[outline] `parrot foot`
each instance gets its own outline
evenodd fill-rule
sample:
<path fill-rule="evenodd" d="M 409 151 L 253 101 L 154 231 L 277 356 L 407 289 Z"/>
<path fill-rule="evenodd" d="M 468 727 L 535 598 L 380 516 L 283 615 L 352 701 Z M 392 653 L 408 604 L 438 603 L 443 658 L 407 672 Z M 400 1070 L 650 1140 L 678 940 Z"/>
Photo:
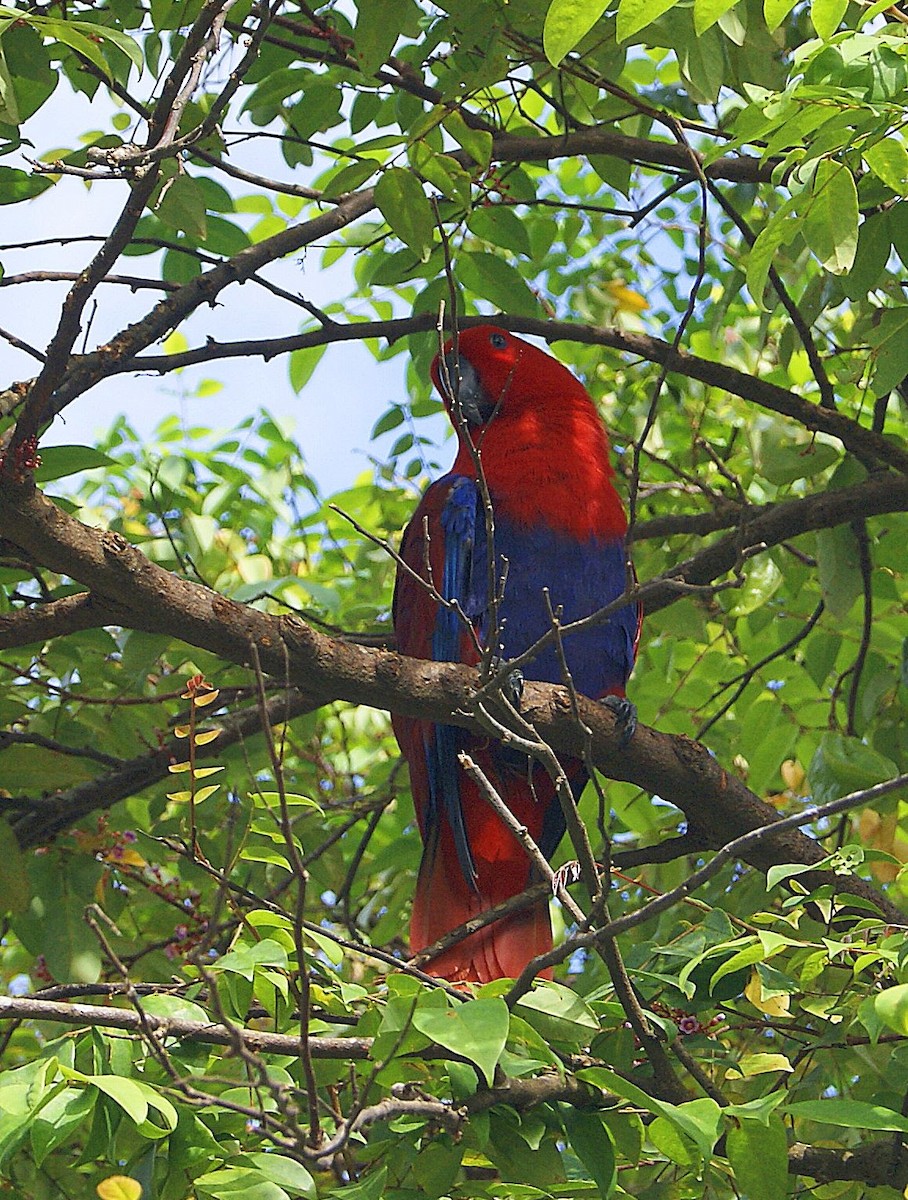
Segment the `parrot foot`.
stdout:
<path fill-rule="evenodd" d="M 625 697 L 611 695 L 607 695 L 599 701 L 614 714 L 620 733 L 619 746 L 622 750 L 630 743 L 637 729 L 637 710 L 635 705 Z"/>
<path fill-rule="evenodd" d="M 490 667 L 493 674 L 497 675 L 506 670 L 507 672 L 501 682 L 502 691 L 505 697 L 512 707 L 519 711 L 525 683 L 525 677 L 522 671 L 518 668 L 507 669 L 507 661 L 496 656 L 491 662 Z"/>

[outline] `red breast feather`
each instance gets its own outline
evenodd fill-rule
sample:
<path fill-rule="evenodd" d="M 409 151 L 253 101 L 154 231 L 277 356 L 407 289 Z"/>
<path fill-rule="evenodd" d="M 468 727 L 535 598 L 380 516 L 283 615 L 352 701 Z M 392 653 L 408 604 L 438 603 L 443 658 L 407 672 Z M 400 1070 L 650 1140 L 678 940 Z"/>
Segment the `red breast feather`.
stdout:
<path fill-rule="evenodd" d="M 542 523 L 584 541 L 592 536 L 613 540 L 623 537 L 627 524 L 621 501 L 613 487 L 608 438 L 593 401 L 581 383 L 561 363 L 537 347 L 491 324 L 467 328 L 459 337 L 458 351 L 476 370 L 489 397 L 499 405 L 489 425 L 469 431 L 475 447 L 480 451 L 484 474 L 497 509 L 521 524 L 531 526 Z M 459 430 L 460 445 L 453 472 L 476 478 L 474 459 Z M 440 393 L 445 396 L 437 357 L 431 371 Z"/>

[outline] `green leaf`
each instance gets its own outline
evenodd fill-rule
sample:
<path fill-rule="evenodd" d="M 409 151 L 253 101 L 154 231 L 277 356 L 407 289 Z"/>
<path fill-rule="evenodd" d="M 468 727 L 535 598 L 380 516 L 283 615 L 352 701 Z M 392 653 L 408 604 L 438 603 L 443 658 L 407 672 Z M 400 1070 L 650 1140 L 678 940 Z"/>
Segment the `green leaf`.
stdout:
<path fill-rule="evenodd" d="M 768 28 L 771 34 L 779 27 L 794 7 L 797 0 L 764 0 L 764 17 Z"/>
<path fill-rule="evenodd" d="M 485 252 L 461 252 L 457 258 L 457 275 L 460 282 L 471 291 L 495 305 L 500 311 L 525 316 L 538 316 L 540 311 L 539 302 L 515 267 L 504 259 L 494 254 Z"/>
<path fill-rule="evenodd" d="M 430 1197 L 440 1197 L 448 1195 L 454 1186 L 464 1153 L 463 1145 L 452 1144 L 446 1139 L 436 1138 L 422 1145 L 413 1167 L 414 1178 L 424 1194 Z"/>
<path fill-rule="evenodd" d="M 374 425 L 370 435 L 372 440 L 399 427 L 405 421 L 405 411 L 398 405 L 393 405 L 379 419 Z"/>
<path fill-rule="evenodd" d="M 315 1183 L 311 1174 L 298 1161 L 277 1153 L 256 1152 L 246 1156 L 267 1179 L 294 1194 L 302 1195 L 314 1200 L 316 1196 Z"/>
<path fill-rule="evenodd" d="M 194 255 L 176 250 L 168 250 L 164 256 L 161 268 L 162 278 L 168 282 L 180 284 L 188 282 L 202 273 L 201 261 Z"/>
<path fill-rule="evenodd" d="M 3 864 L 3 869 L 0 873 L 0 912 L 19 914 L 27 910 L 31 897 L 31 889 L 24 859 L 17 837 L 6 820 L 0 817 L 0 860 Z"/>
<path fill-rule="evenodd" d="M 48 177 L 5 166 L 0 166 L 0 205 L 11 204 L 33 198 L 52 186 L 53 181 Z"/>
<path fill-rule="evenodd" d="M 737 1064 L 742 1076 L 747 1077 L 769 1073 L 790 1072 L 794 1070 L 788 1058 L 780 1053 L 756 1053 L 747 1055 L 742 1055 Z"/>
<path fill-rule="evenodd" d="M 240 228 L 232 222 L 219 217 L 208 214 L 206 218 L 207 231 L 204 239 L 205 249 L 211 253 L 231 257 L 248 247 L 251 243 L 249 236 Z"/>
<path fill-rule="evenodd" d="M 26 863 L 33 896 L 27 909 L 13 918 L 11 925 L 23 943 L 33 954 L 43 954 L 50 974 L 58 981 L 94 983 L 100 977 L 101 963 L 97 939 L 83 919 L 84 907 L 93 902 L 102 867 L 93 857 L 74 858 L 63 863 L 55 854 L 33 857 Z"/>
<path fill-rule="evenodd" d="M 143 1125 L 148 1113 L 148 1103 L 141 1089 L 136 1081 L 111 1075 L 93 1075 L 86 1077 L 86 1080 L 113 1100 L 133 1121 L 138 1126 Z"/>
<path fill-rule="evenodd" d="M 400 0 L 357 0 L 357 20 L 354 32 L 354 54 L 364 74 L 371 75 L 383 65 L 391 54 L 401 30 L 401 12 L 410 3 L 402 4 Z"/>
<path fill-rule="evenodd" d="M 277 966 L 287 968 L 288 958 L 286 949 L 273 939 L 266 938 L 253 945 L 241 945 L 213 962 L 209 969 L 228 971 L 238 974 L 251 981 L 257 966 Z"/>
<path fill-rule="evenodd" d="M 807 244 L 825 268 L 834 274 L 843 274 L 850 270 L 857 250 L 859 213 L 857 191 L 852 173 L 845 165 L 829 160 L 822 160 L 814 176 L 811 199 L 803 214 L 802 231 Z"/>
<path fill-rule="evenodd" d="M 863 149 L 863 158 L 873 173 L 895 192 L 902 195 L 908 194 L 908 152 L 902 140 L 889 136 Z"/>
<path fill-rule="evenodd" d="M 813 26 L 820 38 L 827 39 L 833 35 L 841 22 L 847 8 L 848 0 L 811 0 L 810 14 Z"/>
<path fill-rule="evenodd" d="M 807 772 L 814 803 L 824 804 L 838 799 L 852 792 L 862 790 L 892 778 L 899 773 L 895 763 L 858 739 L 827 730 L 822 736 Z"/>
<path fill-rule="evenodd" d="M 606 1200 L 613 1195 L 617 1184 L 617 1170 L 615 1146 L 609 1129 L 599 1113 L 567 1108 L 563 1116 L 564 1126 L 572 1149 L 587 1169 L 598 1188 L 601 1200 Z"/>
<path fill-rule="evenodd" d="M 860 571 L 860 552 L 856 537 L 850 526 L 843 525 L 818 531 L 816 537 L 819 581 L 825 605 L 830 614 L 838 620 L 843 620 L 862 591 L 862 583 Z"/>
<path fill-rule="evenodd" d="M 600 18 L 608 5 L 608 0 L 553 0 L 546 15 L 543 30 L 543 49 L 550 63 L 556 68 L 563 58 L 577 45 Z"/>
<path fill-rule="evenodd" d="M 884 1107 L 865 1102 L 846 1099 L 825 1098 L 821 1100 L 792 1102 L 784 1106 L 782 1110 L 793 1116 L 810 1120 L 820 1123 L 866 1131 L 877 1131 L 908 1132 L 908 1119 L 897 1112 Z"/>
<path fill-rule="evenodd" d="M 479 1067 L 491 1087 L 493 1081 L 494 1070 L 507 1041 L 509 1018 L 507 1006 L 502 998 L 481 998 L 443 1010 L 418 1007 L 413 1016 L 413 1025 L 420 1032 L 442 1046 L 468 1059 Z"/>
<path fill-rule="evenodd" d="M 766 873 L 766 891 L 772 890 L 779 883 L 807 872 L 818 869 L 816 864 L 773 864 Z"/>
<path fill-rule="evenodd" d="M 333 1189 L 327 1194 L 337 1197 L 341 1200 L 381 1200 L 385 1195 L 385 1187 L 388 1171 L 387 1166 L 382 1166 L 355 1184 L 339 1189 Z"/>
<path fill-rule="evenodd" d="M 311 809 L 323 816 L 325 811 L 316 801 L 305 795 L 289 792 L 284 793 L 284 799 L 291 808 L 295 806 L 306 809 Z M 272 791 L 263 791 L 250 794 L 256 807 L 279 808 L 281 803 L 281 793 Z M 284 841 L 283 835 L 278 832 L 279 840 Z M 306 581 L 298 580 L 301 584 Z"/>
<path fill-rule="evenodd" d="M 226 1167 L 204 1174 L 193 1181 L 193 1188 L 204 1197 L 209 1197 L 213 1200 L 289 1200 L 288 1193 L 281 1187 L 266 1178 L 258 1169 L 242 1167 Z"/>
<path fill-rule="evenodd" d="M 112 79 L 112 74 L 108 63 L 98 45 L 96 27 L 86 26 L 92 31 L 88 35 L 77 27 L 79 23 L 55 19 L 38 18 L 34 22 L 36 29 L 45 36 L 71 48 L 98 67 L 106 79 Z"/>
<path fill-rule="evenodd" d="M 710 1098 L 703 1098 L 677 1105 L 656 1099 L 617 1073 L 601 1066 L 577 1070 L 577 1077 L 622 1097 L 639 1107 L 663 1117 L 694 1142 L 704 1159 L 708 1159 L 719 1136 L 722 1110 L 717 1103 Z"/>
<path fill-rule="evenodd" d="M 434 243 L 435 217 L 431 206 L 418 179 L 411 173 L 401 168 L 391 168 L 384 173 L 375 188 L 375 202 L 393 232 L 424 262 L 428 260 Z"/>
<path fill-rule="evenodd" d="M 735 599 L 730 611 L 733 616 L 744 616 L 762 607 L 778 590 L 783 582 L 783 574 L 768 555 L 764 555 L 751 561 L 746 568 L 743 584 L 735 594 Z"/>
<path fill-rule="evenodd" d="M 478 129 L 468 125 L 460 113 L 455 111 L 446 116 L 443 122 L 443 126 L 454 139 L 471 157 L 480 169 L 486 169 L 490 162 L 493 143 L 492 134 L 486 130 Z"/>
<path fill-rule="evenodd" d="M 142 47 L 136 40 L 110 25 L 97 24 L 93 22 L 76 21 L 69 23 L 74 27 L 86 33 L 89 37 L 98 38 L 102 41 L 110 43 L 126 55 L 140 75 L 144 69 L 144 55 Z"/>
<path fill-rule="evenodd" d="M 868 335 L 868 340 L 872 347 L 871 355 L 874 367 L 871 383 L 874 393 L 879 396 L 886 395 L 901 383 L 908 374 L 908 306 L 900 305 L 882 311 Z"/>
<path fill-rule="evenodd" d="M 325 184 L 323 190 L 324 199 L 335 199 L 345 194 L 356 190 L 380 169 L 380 164 L 372 159 L 353 162 L 336 171 Z"/>
<path fill-rule="evenodd" d="M 769 436 L 768 430 L 760 442 L 759 463 L 760 473 L 770 482 L 777 486 L 783 486 L 802 478 L 811 478 L 830 467 L 840 456 L 842 450 L 826 442 L 797 442 L 780 432 L 778 437 Z"/>
<path fill-rule="evenodd" d="M 48 482 L 84 471 L 116 465 L 111 458 L 94 447 L 77 445 L 58 445 L 40 449 L 41 463 L 34 474 L 36 482 Z"/>
<path fill-rule="evenodd" d="M 696 34 L 699 37 L 737 4 L 739 0 L 694 0 L 694 26 Z"/>
<path fill-rule="evenodd" d="M 514 1009 L 521 1016 L 548 1041 L 564 1042 L 574 1045 L 588 1044 L 591 1037 L 599 1031 L 599 1021 L 583 999 L 577 993 L 553 981 L 537 980 L 534 988 L 517 1002 Z"/>
<path fill-rule="evenodd" d="M 22 119 L 19 108 L 12 77 L 7 64 L 2 42 L 0 42 L 0 121 L 10 125 L 17 126 Z M 3 196 L 3 190 L 0 186 L 0 196 Z"/>
<path fill-rule="evenodd" d="M 876 1015 L 887 1027 L 904 1036 L 908 1036 L 908 984 L 902 984 L 888 988 L 874 998 L 873 1004 Z"/>
<path fill-rule="evenodd" d="M 620 0 L 617 15 L 617 38 L 619 42 L 627 40 L 675 6 L 678 0 Z"/>
<path fill-rule="evenodd" d="M 470 203 L 472 188 L 471 178 L 451 155 L 437 153 L 423 142 L 417 142 L 410 148 L 409 155 L 414 170 L 418 173 L 448 199 L 466 208 Z"/>
<path fill-rule="evenodd" d="M 657 1116 L 650 1124 L 647 1131 L 648 1138 L 662 1154 L 672 1162 L 682 1167 L 692 1168 L 696 1161 L 696 1154 L 689 1141 L 681 1132 L 678 1127 L 664 1116 Z"/>
<path fill-rule="evenodd" d="M 520 219 L 511 207 L 503 204 L 495 204 L 478 208 L 469 216 L 468 227 L 474 235 L 499 247 L 508 249 L 516 253 L 531 257 L 532 251 L 528 232 L 524 221 Z"/>
<path fill-rule="evenodd" d="M 729 1129 L 726 1140 L 726 1152 L 740 1192 L 752 1200 L 776 1200 L 787 1193 L 788 1169 L 788 1147 L 785 1126 L 779 1117 L 773 1113 L 766 1124 L 758 1120 L 743 1120 Z"/>
<path fill-rule="evenodd" d="M 165 186 L 155 211 L 161 221 L 173 228 L 185 232 L 189 237 L 199 240 L 204 240 L 207 232 L 207 216 L 204 192 L 198 181 L 184 174 L 173 179 Z"/>
<path fill-rule="evenodd" d="M 181 996 L 161 993 L 143 998 L 142 1005 L 144 1011 L 153 1016 L 171 1020 L 206 1022 L 210 1020 L 209 1014 L 199 1005 Z"/>
<path fill-rule="evenodd" d="M 793 241 L 799 231 L 800 223 L 792 218 L 795 207 L 794 199 L 790 199 L 782 205 L 759 234 L 747 258 L 746 277 L 748 289 L 755 303 L 764 308 L 763 297 L 769 273 L 769 269 L 779 249 Z"/>
<path fill-rule="evenodd" d="M 291 353 L 289 361 L 289 377 L 292 389 L 298 394 L 303 390 L 311 378 L 327 349 L 327 344 L 296 350 Z"/>

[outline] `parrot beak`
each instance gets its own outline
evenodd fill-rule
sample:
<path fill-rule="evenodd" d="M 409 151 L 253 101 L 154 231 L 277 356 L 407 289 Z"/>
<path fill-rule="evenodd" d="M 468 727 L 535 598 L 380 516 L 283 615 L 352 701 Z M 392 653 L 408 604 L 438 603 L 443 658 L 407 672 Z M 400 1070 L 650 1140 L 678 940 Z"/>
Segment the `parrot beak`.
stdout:
<path fill-rule="evenodd" d="M 458 404 L 465 420 L 472 427 L 481 426 L 488 422 L 494 414 L 498 404 L 488 394 L 482 384 L 479 374 L 469 360 L 462 353 L 457 359 L 451 349 L 444 356 L 447 378 L 443 381 L 450 384 L 453 394 L 449 397 L 453 403 Z"/>

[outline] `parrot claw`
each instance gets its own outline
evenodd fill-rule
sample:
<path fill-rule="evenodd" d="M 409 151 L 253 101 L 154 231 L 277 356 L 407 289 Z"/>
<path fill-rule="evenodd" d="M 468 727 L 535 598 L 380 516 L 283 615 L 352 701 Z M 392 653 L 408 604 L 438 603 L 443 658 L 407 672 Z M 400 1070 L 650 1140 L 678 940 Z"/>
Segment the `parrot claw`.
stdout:
<path fill-rule="evenodd" d="M 635 705 L 625 697 L 608 695 L 602 698 L 601 703 L 614 714 L 620 733 L 619 747 L 623 749 L 630 743 L 637 729 L 637 710 Z"/>
<path fill-rule="evenodd" d="M 506 660 L 497 657 L 492 660 L 491 667 L 492 673 L 496 675 L 506 670 L 504 677 L 501 682 L 501 688 L 505 697 L 512 707 L 519 711 L 524 689 L 525 677 L 522 671 L 517 667 L 507 670 Z"/>

